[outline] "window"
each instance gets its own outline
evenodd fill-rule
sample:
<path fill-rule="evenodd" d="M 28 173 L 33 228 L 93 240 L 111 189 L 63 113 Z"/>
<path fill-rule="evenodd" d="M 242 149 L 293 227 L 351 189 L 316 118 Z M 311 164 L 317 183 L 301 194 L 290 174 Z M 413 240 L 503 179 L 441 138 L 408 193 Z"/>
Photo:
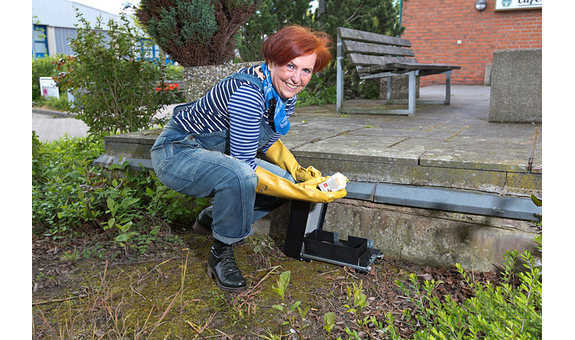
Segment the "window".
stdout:
<path fill-rule="evenodd" d="M 49 55 L 47 40 L 46 31 L 46 25 L 33 25 L 33 55 L 40 58 Z"/>
<path fill-rule="evenodd" d="M 141 39 L 140 42 L 142 50 L 143 51 L 145 56 L 143 57 L 147 60 L 152 61 L 159 61 L 160 59 L 160 49 L 158 45 L 153 43 L 152 40 L 148 39 Z M 166 64 L 172 64 L 174 63 L 170 56 L 166 54 L 165 56 L 166 60 Z"/>

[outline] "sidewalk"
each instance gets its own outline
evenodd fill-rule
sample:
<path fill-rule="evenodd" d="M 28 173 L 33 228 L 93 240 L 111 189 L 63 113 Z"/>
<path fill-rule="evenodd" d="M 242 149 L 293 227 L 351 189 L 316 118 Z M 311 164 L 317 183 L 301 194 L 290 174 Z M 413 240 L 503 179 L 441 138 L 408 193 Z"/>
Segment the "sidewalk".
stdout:
<path fill-rule="evenodd" d="M 76 118 L 74 113 L 69 114 L 56 111 L 34 108 L 32 108 L 32 130 L 36 131 L 40 141 L 50 141 L 58 139 L 66 135 L 73 137 L 81 137 L 87 135 L 88 128 L 86 124 Z M 158 112 L 157 116 L 162 117 L 171 113 L 172 108 L 178 104 L 174 104 L 166 107 Z"/>
<path fill-rule="evenodd" d="M 73 115 L 66 115 L 56 111 L 52 111 L 32 108 L 32 130 L 35 131 L 40 141 L 50 141 L 58 139 L 67 135 L 71 137 L 81 137 L 86 135 L 88 128 L 83 122 L 74 118 Z"/>

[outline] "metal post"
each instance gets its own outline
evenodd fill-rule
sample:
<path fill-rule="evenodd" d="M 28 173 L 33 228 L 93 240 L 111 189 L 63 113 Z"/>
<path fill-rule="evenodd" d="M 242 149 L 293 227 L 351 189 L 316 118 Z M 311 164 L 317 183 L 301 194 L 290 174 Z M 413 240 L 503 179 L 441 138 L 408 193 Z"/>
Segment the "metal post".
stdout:
<path fill-rule="evenodd" d="M 416 75 L 418 71 L 412 71 L 410 72 L 409 73 L 409 79 L 408 100 L 408 115 L 412 116 L 413 115 L 415 114 L 416 100 Z"/>
<path fill-rule="evenodd" d="M 446 93 L 445 104 L 448 105 L 450 104 L 451 90 L 451 72 L 452 72 L 451 70 L 446 73 Z"/>
<path fill-rule="evenodd" d="M 336 110 L 338 114 L 341 113 L 343 98 L 343 83 L 344 79 L 343 70 L 343 58 L 342 41 L 338 33 L 337 38 L 337 51 L 336 66 L 337 70 L 336 99 Z"/>

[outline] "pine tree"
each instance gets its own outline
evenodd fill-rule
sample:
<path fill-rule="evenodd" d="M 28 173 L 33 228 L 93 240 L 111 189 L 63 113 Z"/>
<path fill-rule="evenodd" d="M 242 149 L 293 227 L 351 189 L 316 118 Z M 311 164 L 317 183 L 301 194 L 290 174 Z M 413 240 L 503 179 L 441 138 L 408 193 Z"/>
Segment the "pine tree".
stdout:
<path fill-rule="evenodd" d="M 315 19 L 318 29 L 325 31 L 332 36 L 335 42 L 338 27 L 350 28 L 392 36 L 399 36 L 404 29 L 399 22 L 399 2 L 392 0 L 321 0 L 318 9 L 315 13 Z M 375 99 L 379 98 L 379 80 L 360 81 L 357 73 L 354 68 L 349 68 L 349 64 L 344 65 L 345 82 L 352 85 L 346 87 L 345 97 L 349 99 L 358 97 Z M 318 78 L 316 82 L 308 85 L 310 93 L 316 93 L 328 86 L 336 84 L 336 65 L 335 60 L 330 65 Z M 331 55 L 336 57 L 335 45 Z"/>
<path fill-rule="evenodd" d="M 165 52 L 171 56 L 173 60 L 185 67 L 196 66 L 215 65 L 227 62 L 233 58 L 236 41 L 235 35 L 247 18 L 251 16 L 260 4 L 262 0 L 222 0 L 218 1 L 202 0 L 142 0 L 140 6 L 136 11 L 137 17 L 148 33 Z"/>

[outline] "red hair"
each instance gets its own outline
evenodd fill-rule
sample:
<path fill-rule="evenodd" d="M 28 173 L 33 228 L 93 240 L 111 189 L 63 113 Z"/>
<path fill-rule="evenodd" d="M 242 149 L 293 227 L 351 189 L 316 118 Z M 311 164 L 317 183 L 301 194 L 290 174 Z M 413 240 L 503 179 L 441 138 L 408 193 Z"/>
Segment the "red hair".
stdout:
<path fill-rule="evenodd" d="M 274 34 L 268 37 L 264 42 L 261 49 L 261 53 L 265 60 L 279 66 L 287 65 L 290 61 L 298 57 L 315 53 L 317 56 L 313 71 L 314 73 L 322 70 L 328 65 L 331 58 L 330 47 L 331 49 L 332 39 L 327 33 L 319 31 L 315 31 L 296 25 L 291 25 L 283 28 Z"/>

